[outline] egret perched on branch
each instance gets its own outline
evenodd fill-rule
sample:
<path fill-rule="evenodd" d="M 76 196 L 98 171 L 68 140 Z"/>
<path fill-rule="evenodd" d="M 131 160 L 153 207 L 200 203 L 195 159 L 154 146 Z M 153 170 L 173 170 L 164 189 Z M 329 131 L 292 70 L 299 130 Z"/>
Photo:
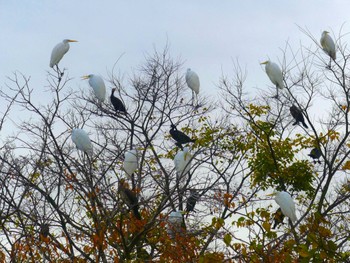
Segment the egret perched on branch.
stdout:
<path fill-rule="evenodd" d="M 117 88 L 113 88 L 112 90 L 111 97 L 110 95 L 111 102 L 114 108 L 117 112 L 121 112 L 126 113 L 126 109 L 122 101 L 118 98 L 114 96 L 114 93 L 116 89 Z"/>
<path fill-rule="evenodd" d="M 176 145 L 180 147 L 182 150 L 182 144 L 190 143 L 191 142 L 195 142 L 195 139 L 192 139 L 188 136 L 182 132 L 178 130 L 174 124 L 171 124 L 171 128 L 169 132 L 172 137 L 176 142 Z"/>
<path fill-rule="evenodd" d="M 283 77 L 282 72 L 279 66 L 275 63 L 268 60 L 268 61 L 263 62 L 260 64 L 265 64 L 265 70 L 272 83 L 276 86 L 277 90 L 277 95 L 274 97 L 278 98 L 278 89 L 282 89 L 285 87 L 283 81 Z"/>
<path fill-rule="evenodd" d="M 70 47 L 69 42 L 77 42 L 76 40 L 64 39 L 64 40 L 56 45 L 53 49 L 51 55 L 50 63 L 50 67 L 52 68 L 56 65 L 57 69 L 58 68 L 58 64 L 62 58 L 68 51 Z"/>
<path fill-rule="evenodd" d="M 298 106 L 292 105 L 290 108 L 290 112 L 294 119 L 295 119 L 295 123 L 292 124 L 293 126 L 299 124 L 299 122 L 301 122 L 305 128 L 309 128 L 308 127 L 305 122 L 304 119 L 304 117 L 302 113 L 302 110 L 297 107 Z"/>
<path fill-rule="evenodd" d="M 191 168 L 191 164 L 192 156 L 190 152 L 189 154 L 189 150 L 188 147 L 186 147 L 182 150 L 184 151 L 180 151 L 175 155 L 174 160 L 175 168 L 177 172 L 180 176 L 183 175 L 187 174 L 190 170 Z"/>
<path fill-rule="evenodd" d="M 105 84 L 103 80 L 100 76 L 92 74 L 84 76 L 82 76 L 82 79 L 89 79 L 89 84 L 93 89 L 95 95 L 99 101 L 100 103 L 104 102 L 106 95 L 106 89 Z"/>
<path fill-rule="evenodd" d="M 71 137 L 73 142 L 76 146 L 76 148 L 86 153 L 90 156 L 94 153 L 93 152 L 92 144 L 88 135 L 83 129 L 75 128 L 77 129 L 73 129 L 72 132 Z"/>
<path fill-rule="evenodd" d="M 136 170 L 138 167 L 138 163 L 137 150 L 133 149 L 135 150 L 130 150 L 126 152 L 125 153 L 125 158 L 123 163 L 123 167 L 127 175 L 131 176 Z"/>
<path fill-rule="evenodd" d="M 276 202 L 280 207 L 283 214 L 284 215 L 288 217 L 292 222 L 293 223 L 297 221 L 297 219 L 295 209 L 295 205 L 293 200 L 290 194 L 284 191 L 281 192 L 277 191 L 269 195 L 275 195 L 275 200 Z"/>
<path fill-rule="evenodd" d="M 308 156 L 310 156 L 313 160 L 315 164 L 318 160 L 319 165 L 321 162 L 319 159 L 320 158 L 322 154 L 321 155 L 321 150 L 319 148 L 315 147 L 316 148 L 313 148 Z"/>
<path fill-rule="evenodd" d="M 331 59 L 335 60 L 336 58 L 336 53 L 335 44 L 333 40 L 329 35 L 329 32 L 327 31 L 323 31 L 320 41 L 322 47 L 324 51 L 324 52 L 328 54 L 330 58 L 330 61 L 328 67 L 332 66 L 331 65 Z"/>
<path fill-rule="evenodd" d="M 138 210 L 139 210 L 139 206 L 138 199 L 135 193 L 129 189 L 127 187 L 124 179 L 120 179 L 118 183 L 118 191 L 120 194 L 120 196 L 124 203 L 132 210 L 135 217 L 136 218 L 139 220 L 141 220 L 141 216 Z"/>
<path fill-rule="evenodd" d="M 199 78 L 196 72 L 193 71 L 189 68 L 188 67 L 185 77 L 185 79 L 188 86 L 192 91 L 192 100 L 194 100 L 194 96 L 193 92 L 196 93 L 196 97 L 199 94 L 200 84 Z"/>

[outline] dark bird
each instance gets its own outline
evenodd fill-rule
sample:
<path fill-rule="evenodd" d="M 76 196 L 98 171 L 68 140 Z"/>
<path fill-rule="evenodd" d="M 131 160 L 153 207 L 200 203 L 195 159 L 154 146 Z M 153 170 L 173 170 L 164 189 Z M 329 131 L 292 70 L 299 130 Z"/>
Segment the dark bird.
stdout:
<path fill-rule="evenodd" d="M 186 212 L 188 213 L 192 211 L 194 211 L 194 207 L 195 207 L 197 201 L 199 200 L 200 196 L 197 190 L 193 189 L 190 190 L 190 195 L 188 199 L 187 198 L 186 208 Z"/>
<path fill-rule="evenodd" d="M 279 208 L 274 214 L 274 224 L 272 228 L 273 229 L 274 229 L 280 224 L 282 224 L 285 217 L 285 216 L 282 212 L 281 208 Z"/>
<path fill-rule="evenodd" d="M 309 128 L 308 127 L 305 122 L 304 119 L 304 117 L 302 113 L 301 109 L 300 109 L 294 105 L 290 107 L 290 112 L 294 119 L 295 119 L 295 123 L 293 123 L 293 126 L 299 124 L 299 122 L 301 122 L 305 128 Z"/>
<path fill-rule="evenodd" d="M 309 156 L 313 159 L 314 163 L 318 162 L 320 165 L 321 161 L 319 159 L 321 156 L 321 150 L 319 148 L 315 147 L 316 148 L 313 148 L 308 156 Z"/>
<path fill-rule="evenodd" d="M 178 130 L 174 124 L 171 124 L 170 134 L 175 141 L 176 141 L 176 145 L 180 147 L 182 150 L 182 144 L 190 143 L 191 142 L 195 142 L 195 139 L 192 139 L 188 136 L 182 132 Z"/>
<path fill-rule="evenodd" d="M 117 112 L 121 112 L 126 113 L 126 109 L 122 101 L 118 98 L 114 96 L 114 93 L 116 89 L 117 88 L 113 88 L 112 90 L 111 97 L 110 95 L 111 102 L 114 108 Z"/>
<path fill-rule="evenodd" d="M 141 216 L 138 210 L 139 210 L 139 206 L 138 199 L 134 192 L 133 192 L 125 186 L 125 182 L 123 179 L 119 181 L 118 186 L 118 190 L 120 194 L 121 198 L 128 207 L 132 210 L 135 217 L 139 220 L 141 220 Z"/>
<path fill-rule="evenodd" d="M 40 234 L 44 237 L 48 237 L 50 229 L 49 230 L 49 225 L 47 224 L 42 224 L 40 228 Z"/>

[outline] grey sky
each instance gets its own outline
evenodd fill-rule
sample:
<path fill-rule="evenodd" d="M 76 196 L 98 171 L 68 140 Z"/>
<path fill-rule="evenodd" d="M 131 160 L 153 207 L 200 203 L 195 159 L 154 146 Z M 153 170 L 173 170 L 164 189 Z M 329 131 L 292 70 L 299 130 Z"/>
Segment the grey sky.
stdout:
<path fill-rule="evenodd" d="M 72 87 L 86 85 L 79 77 L 91 73 L 99 74 L 106 78 L 107 74 L 120 55 L 125 53 L 118 65 L 118 70 L 126 72 L 142 63 L 146 53 L 152 53 L 153 47 L 163 48 L 167 40 L 170 44 L 170 51 L 173 57 L 180 57 L 185 61 L 184 68 L 190 67 L 197 72 L 201 80 L 201 88 L 204 93 L 214 92 L 222 70 L 226 73 L 232 72 L 232 59 L 238 59 L 248 70 L 248 86 L 263 88 L 270 84 L 268 79 L 259 63 L 268 57 L 276 62 L 282 54 L 280 48 L 284 47 L 287 40 L 297 49 L 300 41 L 310 43 L 309 39 L 298 29 L 297 25 L 308 28 L 318 40 L 324 29 L 337 33 L 345 22 L 343 32 L 350 32 L 350 26 L 348 22 L 350 2 L 346 1 L 315 0 L 309 1 L 298 0 L 294 1 L 191 1 L 180 0 L 176 1 L 74 1 L 0 0 L 0 27 L 2 31 L 0 46 L 0 86 L 5 89 L 6 76 L 10 76 L 13 71 L 17 70 L 32 78 L 31 84 L 39 93 L 45 89 L 46 81 L 46 71 L 50 69 L 48 65 L 52 48 L 65 38 L 75 39 L 80 42 L 71 44 L 71 48 L 61 62 L 62 66 L 68 68 L 70 77 L 75 78 Z"/>

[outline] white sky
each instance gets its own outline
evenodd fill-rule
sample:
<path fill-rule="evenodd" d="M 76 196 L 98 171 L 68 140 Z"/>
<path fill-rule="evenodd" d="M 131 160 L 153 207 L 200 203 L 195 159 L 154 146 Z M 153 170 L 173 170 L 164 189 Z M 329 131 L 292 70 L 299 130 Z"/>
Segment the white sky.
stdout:
<path fill-rule="evenodd" d="M 70 77 L 75 78 L 71 84 L 73 88 L 88 87 L 87 81 L 81 81 L 80 76 L 92 73 L 101 75 L 106 78 L 116 60 L 125 52 L 116 70 L 126 73 L 143 62 L 146 53 L 152 53 L 154 46 L 161 50 L 167 41 L 170 43 L 170 51 L 173 57 L 180 57 L 185 61 L 184 68 L 190 67 L 200 75 L 202 93 L 206 94 L 218 92 L 216 86 L 222 71 L 229 74 L 232 69 L 232 60 L 238 59 L 242 66 L 247 68 L 248 74 L 247 84 L 251 87 L 263 88 L 271 84 L 259 63 L 269 58 L 276 62 L 282 54 L 281 50 L 287 41 L 298 49 L 300 41 L 310 43 L 309 39 L 299 30 L 297 25 L 308 28 L 318 40 L 323 30 L 328 30 L 337 34 L 344 23 L 343 33 L 350 31 L 349 17 L 350 1 L 323 0 L 265 1 L 250 0 L 242 1 L 218 1 L 186 1 L 182 0 L 172 1 L 157 0 L 151 1 L 118 1 L 114 0 L 98 1 L 67 0 L 53 1 L 21 0 L 0 0 L 0 28 L 2 32 L 0 46 L 0 87 L 5 88 L 6 76 L 11 76 L 15 70 L 31 77 L 31 86 L 39 94 L 45 90 L 49 60 L 52 48 L 65 38 L 76 39 L 79 43 L 71 43 L 71 48 L 59 65 L 68 68 Z M 0 100 L 0 115 L 3 111 L 4 102 Z"/>

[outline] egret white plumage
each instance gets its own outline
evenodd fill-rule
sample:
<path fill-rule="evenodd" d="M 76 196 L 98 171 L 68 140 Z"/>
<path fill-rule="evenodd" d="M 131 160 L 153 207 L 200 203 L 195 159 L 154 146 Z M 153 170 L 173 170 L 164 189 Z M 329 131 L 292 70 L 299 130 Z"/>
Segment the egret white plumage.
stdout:
<path fill-rule="evenodd" d="M 102 103 L 105 99 L 106 95 L 106 89 L 105 84 L 103 80 L 100 76 L 92 74 L 89 75 L 83 76 L 82 75 L 82 79 L 89 79 L 89 84 L 93 89 L 95 95 L 99 101 L 100 102 Z"/>
<path fill-rule="evenodd" d="M 126 173 L 130 176 L 137 170 L 138 166 L 138 161 L 137 152 L 134 148 L 133 150 L 128 150 L 130 151 L 125 152 L 125 156 L 123 164 L 123 167 Z"/>
<path fill-rule="evenodd" d="M 77 129 L 73 129 L 72 132 L 71 137 L 73 142 L 76 146 L 76 148 L 86 153 L 91 156 L 93 153 L 93 149 L 92 144 L 88 135 L 83 129 L 75 128 Z"/>
<path fill-rule="evenodd" d="M 192 100 L 194 100 L 194 97 L 193 92 L 196 93 L 196 97 L 199 94 L 200 84 L 199 78 L 196 72 L 193 71 L 189 68 L 188 67 L 185 77 L 185 79 L 188 86 L 192 91 Z"/>
<path fill-rule="evenodd" d="M 191 167 L 191 163 L 192 157 L 191 153 L 189 153 L 189 151 L 188 147 L 186 147 L 182 150 L 184 151 L 180 151 L 175 155 L 174 160 L 175 168 L 178 174 L 180 175 L 184 175 L 188 173 L 190 171 Z"/>
<path fill-rule="evenodd" d="M 297 219 L 295 209 L 295 204 L 290 194 L 284 191 L 279 192 L 278 190 L 271 195 L 275 195 L 275 200 L 276 202 L 280 207 L 283 214 L 284 215 L 288 217 L 293 223 L 297 221 Z"/>
<path fill-rule="evenodd" d="M 66 39 L 64 39 L 64 40 L 56 45 L 53 49 L 51 55 L 50 63 L 50 67 L 52 68 L 56 65 L 57 66 L 60 61 L 63 57 L 68 51 L 70 47 L 69 42 L 77 42 L 76 40 Z"/>
<path fill-rule="evenodd" d="M 335 60 L 336 58 L 336 53 L 335 44 L 333 40 L 329 35 L 329 32 L 327 31 L 323 31 L 320 41 L 320 43 L 324 51 L 329 55 L 330 59 L 330 61 L 328 67 L 330 67 L 331 63 L 331 59 Z"/>
<path fill-rule="evenodd" d="M 283 81 L 283 77 L 282 72 L 279 66 L 275 63 L 268 60 L 268 61 L 263 62 L 260 64 L 265 64 L 265 70 L 268 76 L 272 83 L 276 86 L 277 90 L 277 94 L 276 97 L 278 97 L 278 89 L 282 89 L 285 87 Z"/>

